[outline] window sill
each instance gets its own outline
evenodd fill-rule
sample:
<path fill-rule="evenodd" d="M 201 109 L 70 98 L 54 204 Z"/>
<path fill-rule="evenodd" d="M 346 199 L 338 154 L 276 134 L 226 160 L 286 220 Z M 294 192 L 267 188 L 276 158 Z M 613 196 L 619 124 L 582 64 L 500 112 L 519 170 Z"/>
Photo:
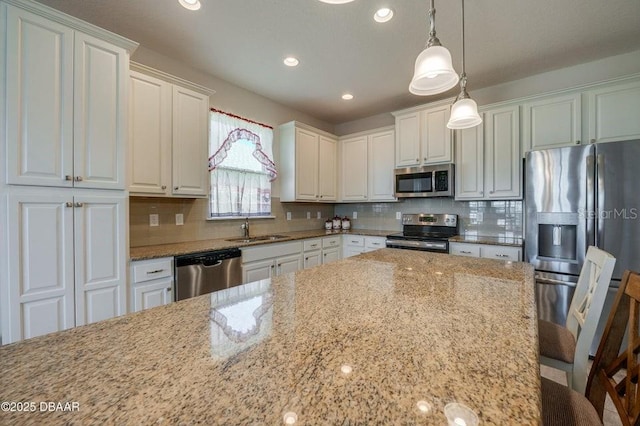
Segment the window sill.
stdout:
<path fill-rule="evenodd" d="M 235 217 L 210 217 L 205 220 L 208 221 L 226 221 L 241 220 L 243 221 L 247 219 L 246 217 L 239 217 L 233 216 Z M 249 219 L 250 220 L 273 219 L 276 219 L 276 216 L 275 216 L 269 215 L 271 216 L 250 216 Z"/>

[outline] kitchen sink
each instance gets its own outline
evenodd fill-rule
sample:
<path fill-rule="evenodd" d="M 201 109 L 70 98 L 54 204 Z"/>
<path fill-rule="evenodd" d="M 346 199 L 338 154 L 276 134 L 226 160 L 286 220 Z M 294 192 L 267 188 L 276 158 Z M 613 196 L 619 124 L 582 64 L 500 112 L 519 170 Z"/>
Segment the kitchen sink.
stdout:
<path fill-rule="evenodd" d="M 261 241 L 274 241 L 282 239 L 288 238 L 287 236 L 279 235 L 262 235 L 264 236 L 259 236 L 247 238 L 243 237 L 238 238 L 228 239 L 226 241 L 247 243 Z"/>

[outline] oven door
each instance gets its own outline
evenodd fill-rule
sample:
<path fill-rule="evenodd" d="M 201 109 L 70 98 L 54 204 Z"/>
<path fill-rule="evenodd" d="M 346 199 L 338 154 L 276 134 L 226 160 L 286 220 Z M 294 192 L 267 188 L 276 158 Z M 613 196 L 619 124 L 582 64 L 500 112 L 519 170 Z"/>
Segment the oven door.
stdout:
<path fill-rule="evenodd" d="M 429 240 L 431 241 L 417 240 L 393 239 L 387 238 L 386 243 L 386 248 L 393 248 L 413 250 L 434 252 L 443 253 L 448 253 L 449 249 L 448 245 L 448 241 L 437 241 Z"/>

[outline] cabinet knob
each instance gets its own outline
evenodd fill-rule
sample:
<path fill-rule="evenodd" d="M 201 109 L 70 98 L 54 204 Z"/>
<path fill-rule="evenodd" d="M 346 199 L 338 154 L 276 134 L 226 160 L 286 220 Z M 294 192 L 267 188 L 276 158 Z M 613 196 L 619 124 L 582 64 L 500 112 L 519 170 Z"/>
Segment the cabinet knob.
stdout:
<path fill-rule="evenodd" d="M 310 258 L 307 257 L 305 257 L 305 261 L 306 261 Z"/>
<path fill-rule="evenodd" d="M 83 203 L 81 202 L 76 202 L 75 205 L 75 207 L 83 207 Z"/>
<path fill-rule="evenodd" d="M 76 182 L 80 182 L 83 181 L 83 177 L 81 176 L 76 176 L 75 179 Z"/>
<path fill-rule="evenodd" d="M 73 179 L 74 178 L 70 175 L 65 175 L 65 181 L 72 181 Z"/>
<path fill-rule="evenodd" d="M 166 190 L 167 186 L 166 188 L 166 185 L 162 185 L 161 188 L 162 190 Z"/>
<path fill-rule="evenodd" d="M 424 161 L 427 161 L 427 157 L 424 157 Z"/>
<path fill-rule="evenodd" d="M 419 162 L 419 158 L 415 158 L 417 159 L 414 161 Z"/>
<path fill-rule="evenodd" d="M 491 194 L 492 194 L 495 192 L 492 190 L 488 192 Z"/>
<path fill-rule="evenodd" d="M 174 190 L 177 190 L 175 191 L 179 190 L 179 187 L 175 186 L 177 187 L 174 187 Z"/>
<path fill-rule="evenodd" d="M 580 140 L 576 140 L 575 143 L 577 145 L 581 144 L 580 143 Z"/>
<path fill-rule="evenodd" d="M 320 198 L 323 198 L 323 195 L 320 195 Z"/>
<path fill-rule="evenodd" d="M 73 203 L 71 202 L 67 202 L 66 201 L 65 206 L 69 208 L 73 207 Z"/>
<path fill-rule="evenodd" d="M 591 139 L 590 142 L 592 144 L 596 143 L 596 140 L 595 139 Z"/>

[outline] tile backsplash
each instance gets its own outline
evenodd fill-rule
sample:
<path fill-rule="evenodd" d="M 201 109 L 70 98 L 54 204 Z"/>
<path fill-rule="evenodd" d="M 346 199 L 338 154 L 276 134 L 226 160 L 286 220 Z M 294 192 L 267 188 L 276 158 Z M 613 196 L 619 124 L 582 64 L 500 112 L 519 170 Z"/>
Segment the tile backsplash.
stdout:
<path fill-rule="evenodd" d="M 396 219 L 396 212 L 405 213 L 458 213 L 460 233 L 470 235 L 523 237 L 523 210 L 524 206 L 522 201 L 480 201 L 462 202 L 447 198 L 408 199 L 394 203 L 321 204 L 315 203 L 281 203 L 278 198 L 272 198 L 272 209 L 273 219 L 250 219 L 251 235 L 256 235 L 323 228 L 325 220 L 336 215 L 352 217 L 352 227 L 356 229 L 365 229 L 389 231 L 402 231 L 401 221 Z M 220 238 L 233 238 L 242 236 L 241 220 L 206 220 L 208 214 L 207 199 L 190 199 L 130 197 L 130 246 L 134 247 Z M 149 227 L 149 214 L 159 214 L 159 227 Z M 175 214 L 183 214 L 185 225 L 175 225 Z M 291 220 L 286 219 L 287 212 L 291 212 Z M 357 219 L 353 219 L 353 212 L 357 212 Z M 316 219 L 319 211 L 321 219 Z M 307 220 L 307 212 L 311 216 Z"/>

